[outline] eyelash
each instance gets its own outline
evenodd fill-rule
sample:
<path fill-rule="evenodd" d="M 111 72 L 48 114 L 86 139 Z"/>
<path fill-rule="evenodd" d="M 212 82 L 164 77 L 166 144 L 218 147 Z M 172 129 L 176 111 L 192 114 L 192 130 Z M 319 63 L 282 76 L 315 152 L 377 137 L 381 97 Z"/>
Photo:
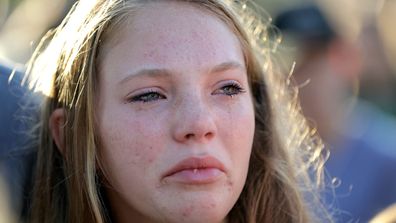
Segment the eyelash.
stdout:
<path fill-rule="evenodd" d="M 215 92 L 214 94 L 223 94 L 227 96 L 232 97 L 239 94 L 247 92 L 238 84 L 239 83 L 233 82 L 225 85 Z M 230 92 L 229 88 L 232 88 L 232 91 Z M 220 90 L 220 91 L 223 91 L 219 93 L 216 92 Z M 228 87 L 228 92 L 226 92 L 226 90 Z"/>
<path fill-rule="evenodd" d="M 138 102 L 147 103 L 153 101 L 162 99 L 166 99 L 167 98 L 163 95 L 153 90 L 149 90 L 149 91 L 143 93 L 132 97 L 127 101 L 132 102 Z"/>
<path fill-rule="evenodd" d="M 166 96 L 153 90 L 148 91 L 132 97 L 127 101 L 132 102 L 136 102 L 147 103 L 158 100 L 166 99 Z M 223 94 L 232 98 L 236 95 L 247 92 L 238 84 L 239 83 L 233 82 L 231 83 L 226 84 L 219 89 L 215 91 L 215 92 L 211 94 L 214 95 Z M 217 91 L 222 91 L 220 92 Z"/>

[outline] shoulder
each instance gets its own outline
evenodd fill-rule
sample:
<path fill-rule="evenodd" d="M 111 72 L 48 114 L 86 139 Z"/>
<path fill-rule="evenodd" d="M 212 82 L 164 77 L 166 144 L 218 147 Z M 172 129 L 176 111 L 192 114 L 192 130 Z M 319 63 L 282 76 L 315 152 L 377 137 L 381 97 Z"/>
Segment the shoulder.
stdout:
<path fill-rule="evenodd" d="M 23 72 L 17 68 L 13 68 L 12 65 L 0 62 L 0 102 L 1 106 L 0 113 L 0 139 L 1 145 L 0 152 L 2 153 L 16 146 L 17 138 L 15 133 L 18 128 L 19 123 L 16 115 L 18 112 L 24 95 L 27 94 L 27 90 L 21 86 L 21 81 L 23 76 Z"/>
<path fill-rule="evenodd" d="M 357 100 L 356 107 L 353 112 L 351 118 L 351 122 L 350 126 L 349 133 L 351 137 L 357 138 L 363 141 L 370 146 L 375 148 L 376 151 L 385 155 L 392 157 L 396 160 L 396 118 L 393 116 L 381 110 L 375 106 L 368 102 L 361 100 Z"/>
<path fill-rule="evenodd" d="M 36 158 L 35 149 L 28 144 L 29 140 L 27 133 L 29 127 L 23 117 L 29 118 L 32 113 L 27 114 L 23 111 L 24 101 L 27 95 L 33 94 L 27 88 L 21 85 L 24 74 L 24 68 L 21 66 L 0 61 L 0 164 L 2 167 L 2 175 L 10 191 L 11 204 L 16 213 L 20 213 L 25 202 L 28 202 L 27 197 L 30 191 L 30 185 L 34 161 Z"/>

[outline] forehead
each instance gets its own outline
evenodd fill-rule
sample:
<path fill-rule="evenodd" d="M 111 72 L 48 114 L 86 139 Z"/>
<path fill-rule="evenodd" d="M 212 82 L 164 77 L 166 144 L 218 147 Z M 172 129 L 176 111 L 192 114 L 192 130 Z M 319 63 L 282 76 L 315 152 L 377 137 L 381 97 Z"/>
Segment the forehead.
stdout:
<path fill-rule="evenodd" d="M 105 66 L 110 62 L 115 62 L 114 57 L 127 58 L 131 61 L 128 66 L 144 64 L 149 67 L 153 65 L 156 67 L 161 66 L 165 67 L 176 66 L 182 62 L 186 65 L 199 66 L 210 66 L 211 64 L 220 63 L 231 60 L 243 63 L 242 51 L 237 37 L 225 23 L 213 13 L 192 3 L 169 1 L 148 3 L 138 10 L 132 13 L 124 23 L 110 34 L 110 39 L 109 43 L 104 45 L 103 65 Z"/>

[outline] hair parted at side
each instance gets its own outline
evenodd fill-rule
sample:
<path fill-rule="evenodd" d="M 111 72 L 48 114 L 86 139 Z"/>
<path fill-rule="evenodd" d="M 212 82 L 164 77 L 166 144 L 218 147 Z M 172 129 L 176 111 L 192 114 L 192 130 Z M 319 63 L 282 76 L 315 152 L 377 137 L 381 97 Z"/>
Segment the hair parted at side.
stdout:
<path fill-rule="evenodd" d="M 60 26 L 46 36 L 35 52 L 28 70 L 28 80 L 32 87 L 47 96 L 42 108 L 42 119 L 38 126 L 40 128 L 38 156 L 30 219 L 33 223 L 66 222 L 108 222 L 105 204 L 101 198 L 99 187 L 101 179 L 99 171 L 101 166 L 98 150 L 100 146 L 96 128 L 95 101 L 98 91 L 97 65 L 99 60 L 101 46 L 111 39 L 117 29 L 121 28 L 125 19 L 147 4 L 162 0 L 93 0 L 77 2 Z M 301 114 L 297 99 L 297 90 L 291 85 L 289 75 L 275 65 L 273 54 L 278 41 L 268 40 L 269 18 L 262 19 L 257 15 L 265 12 L 252 10 L 259 8 L 250 1 L 218 0 L 169 0 L 189 3 L 209 12 L 220 19 L 235 33 L 241 44 L 246 63 L 249 82 L 253 94 L 256 127 L 252 152 L 246 184 L 239 199 L 229 214 L 229 222 L 241 223 L 292 222 L 304 223 L 318 221 L 317 215 L 321 215 L 321 220 L 332 221 L 323 208 L 317 208 L 320 203 L 315 194 L 319 188 L 323 163 L 322 145 Z M 64 108 L 66 114 L 64 129 L 64 141 L 63 156 L 57 149 L 49 130 L 49 117 L 56 108 Z"/>

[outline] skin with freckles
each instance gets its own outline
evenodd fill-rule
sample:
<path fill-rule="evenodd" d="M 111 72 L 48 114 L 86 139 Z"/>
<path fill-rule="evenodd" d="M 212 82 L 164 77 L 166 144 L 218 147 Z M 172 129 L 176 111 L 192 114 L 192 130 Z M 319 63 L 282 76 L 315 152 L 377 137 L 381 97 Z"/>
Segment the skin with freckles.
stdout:
<path fill-rule="evenodd" d="M 216 222 L 225 222 L 228 213 L 236 202 L 243 188 L 246 179 L 254 134 L 254 113 L 243 54 L 239 43 L 234 33 L 219 19 L 206 11 L 186 3 L 174 2 L 146 4 L 116 31 L 116 35 L 108 40 L 101 49 L 99 65 L 99 93 L 97 111 L 99 135 L 101 140 L 101 155 L 105 173 L 109 185 L 106 189 L 106 194 L 109 200 L 112 216 L 116 222 Z"/>

